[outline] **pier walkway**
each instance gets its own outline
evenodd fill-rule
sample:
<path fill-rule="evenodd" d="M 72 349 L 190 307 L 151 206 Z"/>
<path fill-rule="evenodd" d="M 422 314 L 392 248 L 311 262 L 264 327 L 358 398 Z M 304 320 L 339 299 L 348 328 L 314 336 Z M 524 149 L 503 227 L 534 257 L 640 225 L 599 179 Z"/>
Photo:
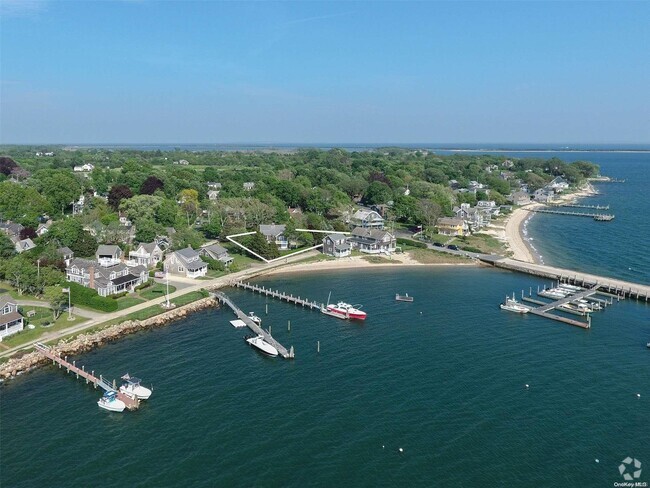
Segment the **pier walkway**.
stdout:
<path fill-rule="evenodd" d="M 588 217 L 593 218 L 597 220 L 610 220 L 614 219 L 614 215 L 610 214 L 602 214 L 583 212 L 576 212 L 560 210 L 537 208 L 529 208 L 521 207 L 530 212 L 540 213 L 555 214 L 573 216 Z"/>
<path fill-rule="evenodd" d="M 279 291 L 269 289 L 248 283 L 244 283 L 240 281 L 233 283 L 233 286 L 248 290 L 291 303 L 312 309 L 316 309 L 320 310 L 325 305 L 299 296 L 295 297 Z"/>
<path fill-rule="evenodd" d="M 481 261 L 502 268 L 529 274 L 586 288 L 591 288 L 598 285 L 598 293 L 612 295 L 622 298 L 629 298 L 647 302 L 650 300 L 650 286 L 592 274 L 545 265 L 524 262 L 508 258 L 489 258 L 481 255 Z"/>
<path fill-rule="evenodd" d="M 288 350 L 276 340 L 269 333 L 254 322 L 223 292 L 215 292 L 214 295 L 220 302 L 231 308 L 238 318 L 245 323 L 248 328 L 256 334 L 263 336 L 264 340 L 276 348 L 281 356 L 286 359 L 293 359 L 295 356 L 293 346 Z"/>
<path fill-rule="evenodd" d="M 67 372 L 75 374 L 77 378 L 81 377 L 86 380 L 86 384 L 92 383 L 95 388 L 99 387 L 107 391 L 116 392 L 119 400 L 123 401 L 129 410 L 133 410 L 139 408 L 139 400 L 123 393 L 117 389 L 114 381 L 112 385 L 104 379 L 101 375 L 97 378 L 94 371 L 89 372 L 85 370 L 85 365 L 80 368 L 76 366 L 76 361 L 69 363 L 66 356 L 62 358 L 60 354 L 56 354 L 47 346 L 41 343 L 35 343 L 35 349 L 48 359 L 52 360 L 53 364 L 58 364 L 59 368 L 66 368 Z"/>
<path fill-rule="evenodd" d="M 569 204 L 567 203 L 557 204 L 552 203 L 548 205 L 551 207 L 560 207 L 581 208 L 601 210 L 609 210 L 610 206 L 608 205 L 593 205 L 573 204 Z"/>

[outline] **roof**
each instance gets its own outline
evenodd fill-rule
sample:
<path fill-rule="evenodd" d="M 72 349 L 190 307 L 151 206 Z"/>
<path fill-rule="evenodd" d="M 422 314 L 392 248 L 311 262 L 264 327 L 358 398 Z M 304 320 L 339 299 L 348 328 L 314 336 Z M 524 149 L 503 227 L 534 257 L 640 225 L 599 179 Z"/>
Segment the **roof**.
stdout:
<path fill-rule="evenodd" d="M 366 228 L 360 227 L 356 227 L 351 233 L 353 238 L 367 239 L 372 240 L 378 241 L 383 239 L 390 232 L 383 230 Z"/>
<path fill-rule="evenodd" d="M 198 253 L 193 249 L 190 247 L 186 248 L 185 248 L 175 251 L 178 255 L 186 259 L 189 259 L 198 257 Z"/>
<path fill-rule="evenodd" d="M 16 302 L 11 296 L 7 295 L 3 295 L 1 296 L 0 297 L 0 309 L 4 308 L 8 303 L 16 305 Z"/>
<path fill-rule="evenodd" d="M 259 229 L 260 233 L 266 236 L 271 236 L 275 237 L 285 232 L 287 226 L 283 225 L 270 224 L 270 225 L 260 224 Z"/>
<path fill-rule="evenodd" d="M 462 219 L 454 218 L 442 217 L 437 220 L 437 225 L 460 226 L 464 225 L 464 221 Z"/>
<path fill-rule="evenodd" d="M 201 260 L 197 260 L 199 261 L 195 261 L 186 264 L 186 268 L 190 271 L 195 271 L 203 268 L 208 266 L 208 264 Z"/>
<path fill-rule="evenodd" d="M 383 218 L 379 215 L 379 213 L 373 210 L 367 210 L 361 209 L 359 210 L 358 210 L 354 213 L 353 218 L 359 220 L 367 220 L 371 217 L 375 220 L 382 220 L 383 222 Z M 371 215 L 375 213 L 375 216 Z"/>
<path fill-rule="evenodd" d="M 122 250 L 116 245 L 99 245 L 99 246 L 96 252 L 96 255 L 114 255 L 118 253 L 121 254 Z"/>
<path fill-rule="evenodd" d="M 342 234 L 334 233 L 332 234 L 328 234 L 325 238 L 325 239 L 329 239 L 333 241 L 338 241 L 347 239 L 346 238 L 346 236 Z"/>
<path fill-rule="evenodd" d="M 97 267 L 99 266 L 97 262 L 81 258 L 73 258 L 70 262 L 68 268 L 71 268 L 75 266 L 79 268 L 83 268 L 88 269 L 92 267 Z"/>
<path fill-rule="evenodd" d="M 17 312 L 10 312 L 10 313 L 2 315 L 0 315 L 0 325 L 2 325 L 18 320 L 22 318 L 21 314 Z"/>
<path fill-rule="evenodd" d="M 33 241 L 29 238 L 21 240 L 16 243 L 19 245 L 21 249 L 26 250 L 32 249 L 36 246 Z"/>
<path fill-rule="evenodd" d="M 201 250 L 203 250 L 208 251 L 217 255 L 229 252 L 227 250 L 227 249 L 216 243 L 210 245 L 202 247 Z"/>
<path fill-rule="evenodd" d="M 65 256 L 69 256 L 74 254 L 74 252 L 69 248 L 64 246 L 57 249 L 57 252 L 62 255 Z"/>
<path fill-rule="evenodd" d="M 130 273 L 127 274 L 116 278 L 111 281 L 115 285 L 119 285 L 136 281 L 140 278 Z"/>
<path fill-rule="evenodd" d="M 158 243 L 154 242 L 150 242 L 152 243 L 140 243 L 136 251 L 141 247 L 148 253 L 151 254 L 154 250 Z"/>

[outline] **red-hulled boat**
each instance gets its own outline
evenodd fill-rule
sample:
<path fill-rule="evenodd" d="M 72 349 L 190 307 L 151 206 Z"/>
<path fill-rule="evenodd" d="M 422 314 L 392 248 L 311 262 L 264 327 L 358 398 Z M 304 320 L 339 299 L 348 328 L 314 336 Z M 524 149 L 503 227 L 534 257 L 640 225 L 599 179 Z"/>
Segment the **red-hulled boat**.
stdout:
<path fill-rule="evenodd" d="M 354 306 L 344 302 L 339 302 L 335 304 L 329 304 L 321 308 L 321 312 L 325 314 L 333 316 L 338 318 L 345 319 L 366 320 L 367 313 Z"/>

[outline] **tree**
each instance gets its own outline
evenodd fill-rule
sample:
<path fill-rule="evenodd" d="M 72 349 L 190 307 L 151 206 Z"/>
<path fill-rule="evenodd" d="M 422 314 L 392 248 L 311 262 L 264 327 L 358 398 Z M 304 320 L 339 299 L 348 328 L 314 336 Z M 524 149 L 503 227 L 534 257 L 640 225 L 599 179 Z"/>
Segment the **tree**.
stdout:
<path fill-rule="evenodd" d="M 123 200 L 120 205 L 120 209 L 133 223 L 137 227 L 140 221 L 145 220 L 153 221 L 154 220 L 157 208 L 162 204 L 163 198 L 158 196 L 148 195 L 136 195 L 131 198 Z"/>
<path fill-rule="evenodd" d="M 194 189 L 185 189 L 180 192 L 179 198 L 181 203 L 181 207 L 186 214 L 187 220 L 188 225 L 190 225 L 190 215 L 193 215 L 195 219 L 198 214 L 199 205 L 198 200 L 198 191 Z"/>
<path fill-rule="evenodd" d="M 419 212 L 421 216 L 421 221 L 428 229 L 432 229 L 435 225 L 437 220 L 442 214 L 442 210 L 439 204 L 428 199 L 424 199 L 420 201 L 419 208 Z"/>
<path fill-rule="evenodd" d="M 56 321 L 68 303 L 68 295 L 61 290 L 63 289 L 59 286 L 49 286 L 45 288 L 44 295 L 45 298 L 48 302 L 53 313 L 53 319 Z"/>
<path fill-rule="evenodd" d="M 6 234 L 0 232 L 0 258 L 6 259 L 12 257 L 15 253 L 15 247 L 9 238 Z"/>
<path fill-rule="evenodd" d="M 77 200 L 82 192 L 82 186 L 74 175 L 65 170 L 57 170 L 48 169 L 38 171 L 34 174 L 33 181 L 35 181 L 38 189 L 51 205 L 54 212 L 58 212 L 70 206 L 72 202 Z"/>
<path fill-rule="evenodd" d="M 160 189 L 160 190 L 164 189 L 164 182 L 155 176 L 149 176 L 141 185 L 139 193 L 142 195 L 153 195 L 156 191 Z"/>
<path fill-rule="evenodd" d="M 119 184 L 112 186 L 109 192 L 108 198 L 108 202 L 115 212 L 118 210 L 122 200 L 132 198 L 133 194 L 131 190 L 128 186 Z"/>
<path fill-rule="evenodd" d="M 373 181 L 368 187 L 364 195 L 364 201 L 368 204 L 382 204 L 387 202 L 392 199 L 393 193 L 389 186 L 385 183 L 381 181 Z"/>
<path fill-rule="evenodd" d="M 18 167 L 17 163 L 11 158 L 7 156 L 0 156 L 0 172 L 6 176 L 10 175 L 14 169 Z"/>
<path fill-rule="evenodd" d="M 259 232 L 257 232 L 251 236 L 248 241 L 248 248 L 257 254 L 267 259 L 273 259 L 279 257 L 279 251 L 277 247 L 273 244 L 268 242 L 264 236 Z"/>
<path fill-rule="evenodd" d="M 162 235 L 164 232 L 164 228 L 159 224 L 150 219 L 140 220 L 136 228 L 136 233 L 135 237 L 138 242 L 152 242 L 158 235 Z"/>
<path fill-rule="evenodd" d="M 178 217 L 178 206 L 173 200 L 165 199 L 156 210 L 155 214 L 155 218 L 156 222 L 165 227 L 169 227 L 174 226 Z"/>
<path fill-rule="evenodd" d="M 31 292 L 36 290 L 38 286 L 38 280 L 37 267 L 27 259 L 21 256 L 17 256 L 7 262 L 4 268 L 5 278 L 12 286 L 14 286 L 20 295 L 26 292 Z"/>
<path fill-rule="evenodd" d="M 38 217 L 51 212 L 51 207 L 48 201 L 34 188 L 16 184 L 6 181 L 0 184 L 0 213 L 4 219 L 13 220 L 26 225 L 36 225 L 38 221 Z"/>
<path fill-rule="evenodd" d="M 20 239 L 25 239 L 30 238 L 28 239 L 33 239 L 37 237 L 36 231 L 31 227 L 24 227 L 20 232 L 19 237 L 20 235 Z"/>
<path fill-rule="evenodd" d="M 46 242 L 55 242 L 60 246 L 68 246 L 76 255 L 81 257 L 94 255 L 98 245 L 97 241 L 88 231 L 84 230 L 83 225 L 77 219 L 71 218 L 67 218 L 53 223 L 48 232 L 41 238 Z"/>

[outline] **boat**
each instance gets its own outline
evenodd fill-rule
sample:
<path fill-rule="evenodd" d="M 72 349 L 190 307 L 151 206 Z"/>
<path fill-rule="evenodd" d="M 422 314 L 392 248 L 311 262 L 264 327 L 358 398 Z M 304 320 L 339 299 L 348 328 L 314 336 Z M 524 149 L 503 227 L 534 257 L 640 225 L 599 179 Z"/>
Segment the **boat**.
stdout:
<path fill-rule="evenodd" d="M 647 343 L 647 348 L 650 348 L 650 342 Z"/>
<path fill-rule="evenodd" d="M 125 403 L 117 398 L 117 392 L 113 391 L 106 391 L 97 403 L 99 407 L 109 411 L 122 412 L 126 407 Z"/>
<path fill-rule="evenodd" d="M 258 316 L 256 316 L 254 312 L 249 312 L 248 318 L 252 321 L 258 325 L 261 325 L 262 321 Z"/>
<path fill-rule="evenodd" d="M 141 380 L 135 377 L 131 377 L 128 373 L 120 378 L 125 382 L 120 386 L 119 390 L 124 393 L 135 398 L 145 400 L 149 398 L 153 391 L 140 385 Z"/>
<path fill-rule="evenodd" d="M 273 346 L 264 340 L 264 338 L 261 334 L 256 336 L 245 336 L 244 338 L 247 343 L 252 346 L 256 348 L 260 351 L 272 357 L 278 356 L 278 350 Z"/>
<path fill-rule="evenodd" d="M 407 292 L 405 295 L 400 295 L 398 292 L 395 296 L 395 299 L 396 301 L 413 302 L 413 297 L 410 297 Z"/>
<path fill-rule="evenodd" d="M 335 304 L 330 304 L 331 292 L 329 293 L 327 305 L 321 307 L 321 313 L 333 316 L 342 319 L 346 319 L 365 320 L 367 315 L 364 311 L 360 310 L 360 305 L 352 305 L 345 302 L 339 302 Z"/>
<path fill-rule="evenodd" d="M 514 298 L 510 298 L 506 297 L 505 303 L 500 304 L 500 309 L 518 313 L 529 313 L 529 308 L 516 301 Z"/>

